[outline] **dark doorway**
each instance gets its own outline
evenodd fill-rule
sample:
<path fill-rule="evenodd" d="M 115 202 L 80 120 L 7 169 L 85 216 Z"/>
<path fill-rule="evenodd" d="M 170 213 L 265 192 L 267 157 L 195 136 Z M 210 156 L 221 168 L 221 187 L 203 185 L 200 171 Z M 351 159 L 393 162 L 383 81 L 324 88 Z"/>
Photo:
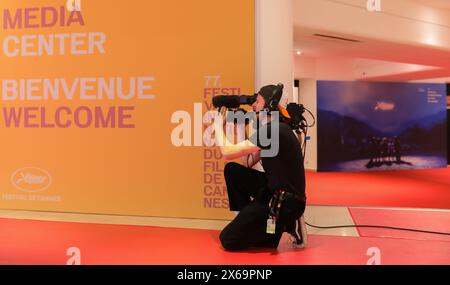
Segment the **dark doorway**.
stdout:
<path fill-rule="evenodd" d="M 447 106 L 447 149 L 448 163 L 450 166 L 450 110 L 448 104 Z M 447 101 L 449 97 L 450 99 L 450 83 L 448 83 L 447 86 Z"/>

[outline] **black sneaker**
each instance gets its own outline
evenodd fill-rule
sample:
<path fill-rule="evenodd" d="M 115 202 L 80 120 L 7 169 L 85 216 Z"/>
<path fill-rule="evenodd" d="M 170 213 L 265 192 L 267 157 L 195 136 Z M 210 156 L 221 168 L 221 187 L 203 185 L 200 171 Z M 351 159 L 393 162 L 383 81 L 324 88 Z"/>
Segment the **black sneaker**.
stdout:
<path fill-rule="evenodd" d="M 296 220 L 293 228 L 289 231 L 288 232 L 290 235 L 290 239 L 291 243 L 294 248 L 305 248 L 307 244 L 307 240 L 306 223 L 305 225 L 303 215 L 302 217 Z"/>

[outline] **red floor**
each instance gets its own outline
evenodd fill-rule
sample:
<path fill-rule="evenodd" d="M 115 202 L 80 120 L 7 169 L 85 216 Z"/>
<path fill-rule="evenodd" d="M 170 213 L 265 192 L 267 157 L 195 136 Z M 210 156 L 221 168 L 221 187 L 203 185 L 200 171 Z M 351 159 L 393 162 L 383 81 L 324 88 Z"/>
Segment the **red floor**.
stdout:
<path fill-rule="evenodd" d="M 232 253 L 223 251 L 218 242 L 219 231 L 157 228 L 153 227 L 89 224 L 7 219 L 0 219 L 0 264 L 65 264 L 70 257 L 66 255 L 67 249 L 74 246 L 80 249 L 81 264 L 185 264 L 189 265 L 228 264 L 364 264 L 372 257 L 367 255 L 369 249 L 375 247 L 379 249 L 381 264 L 450 264 L 450 242 L 406 239 L 353 237 L 309 236 L 310 244 L 306 250 L 292 250 L 284 240 L 279 250 Z"/>
<path fill-rule="evenodd" d="M 325 205 L 356 206 L 397 207 L 424 208 L 450 209 L 450 168 L 444 169 L 412 170 L 373 172 L 331 173 L 323 173 L 307 172 L 307 188 L 308 204 Z"/>
<path fill-rule="evenodd" d="M 349 210 L 356 225 L 381 225 L 393 227 L 412 228 L 416 229 L 450 233 L 450 212 L 423 211 L 403 210 L 368 209 L 357 208 L 350 208 Z M 371 228 L 358 228 L 359 236 L 368 237 L 382 237 L 406 239 L 427 240 L 434 240 L 450 242 L 450 236 L 446 235 L 440 235 L 425 233 L 402 231 L 396 231 L 387 229 Z"/>

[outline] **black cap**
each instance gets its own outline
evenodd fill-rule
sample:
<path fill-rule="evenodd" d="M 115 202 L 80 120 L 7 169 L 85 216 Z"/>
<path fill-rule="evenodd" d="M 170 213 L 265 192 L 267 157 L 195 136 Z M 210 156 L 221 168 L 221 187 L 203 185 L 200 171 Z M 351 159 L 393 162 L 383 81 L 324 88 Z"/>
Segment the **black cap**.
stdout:
<path fill-rule="evenodd" d="M 279 84 L 277 85 L 269 85 L 262 87 L 258 93 L 259 94 L 265 99 L 265 107 L 269 109 L 270 111 L 274 111 L 277 110 L 279 102 L 281 99 L 283 92 L 283 84 Z"/>

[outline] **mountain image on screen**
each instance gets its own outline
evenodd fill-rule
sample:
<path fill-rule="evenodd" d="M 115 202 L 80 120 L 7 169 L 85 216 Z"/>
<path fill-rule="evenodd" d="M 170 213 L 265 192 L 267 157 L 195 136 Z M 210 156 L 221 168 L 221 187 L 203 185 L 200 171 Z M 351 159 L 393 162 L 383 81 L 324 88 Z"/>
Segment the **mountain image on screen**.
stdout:
<path fill-rule="evenodd" d="M 446 140 L 447 118 L 445 103 L 445 84 L 386 83 L 318 81 L 318 143 L 318 171 L 354 171 L 431 168 L 447 167 L 447 144 Z"/>

